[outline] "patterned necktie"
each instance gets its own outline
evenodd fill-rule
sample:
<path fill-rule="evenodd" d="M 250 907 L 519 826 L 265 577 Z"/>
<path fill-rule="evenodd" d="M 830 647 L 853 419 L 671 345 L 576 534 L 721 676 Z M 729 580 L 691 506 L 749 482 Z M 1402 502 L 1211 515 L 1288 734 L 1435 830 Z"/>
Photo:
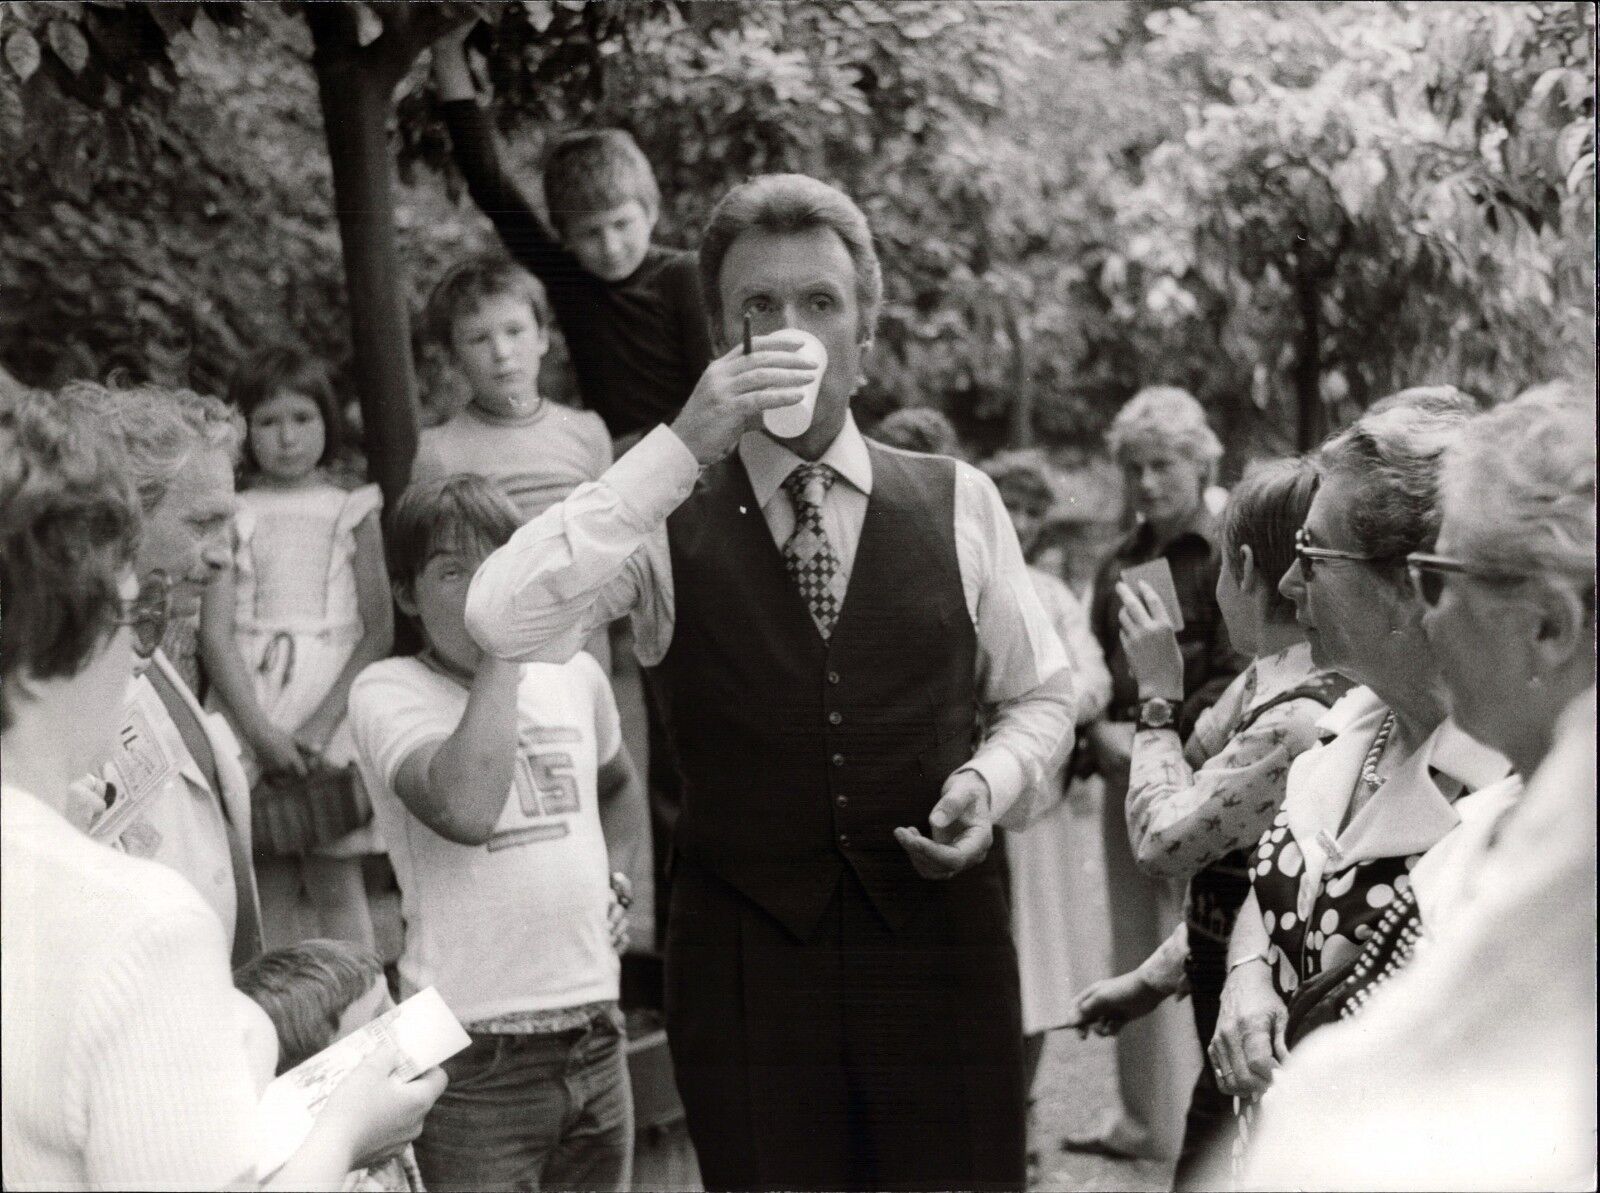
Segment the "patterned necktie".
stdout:
<path fill-rule="evenodd" d="M 829 465 L 813 462 L 799 464 L 782 484 L 793 504 L 796 515 L 795 528 L 783 548 L 785 563 L 824 640 L 828 638 L 839 614 L 845 587 L 839 559 L 825 533 L 821 503 L 837 476 Z"/>

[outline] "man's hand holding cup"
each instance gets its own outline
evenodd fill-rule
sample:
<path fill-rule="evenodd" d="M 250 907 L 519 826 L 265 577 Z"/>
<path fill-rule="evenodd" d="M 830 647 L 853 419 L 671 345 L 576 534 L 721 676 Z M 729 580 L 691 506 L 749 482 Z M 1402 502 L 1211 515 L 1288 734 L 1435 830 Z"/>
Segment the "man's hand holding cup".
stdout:
<path fill-rule="evenodd" d="M 727 455 L 743 434 L 759 426 L 764 411 L 794 405 L 802 401 L 807 387 L 820 379 L 818 366 L 800 352 L 803 342 L 798 332 L 783 330 L 753 338 L 748 354 L 741 344 L 709 364 L 671 429 L 704 467 Z"/>

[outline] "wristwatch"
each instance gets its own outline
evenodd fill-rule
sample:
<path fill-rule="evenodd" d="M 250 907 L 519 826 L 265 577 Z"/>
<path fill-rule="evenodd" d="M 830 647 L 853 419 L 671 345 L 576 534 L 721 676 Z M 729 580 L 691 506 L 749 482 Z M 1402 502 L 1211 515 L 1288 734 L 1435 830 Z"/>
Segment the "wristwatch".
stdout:
<path fill-rule="evenodd" d="M 1143 701 L 1138 705 L 1136 726 L 1140 729 L 1157 729 L 1173 727 L 1176 717 L 1176 706 L 1174 702 L 1161 697 L 1153 697 Z"/>

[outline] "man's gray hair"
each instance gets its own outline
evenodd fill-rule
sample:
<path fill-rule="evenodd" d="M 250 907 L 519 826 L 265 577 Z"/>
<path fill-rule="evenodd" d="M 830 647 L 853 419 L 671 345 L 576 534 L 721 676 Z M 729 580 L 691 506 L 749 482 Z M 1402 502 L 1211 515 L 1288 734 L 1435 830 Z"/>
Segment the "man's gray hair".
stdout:
<path fill-rule="evenodd" d="M 236 410 L 216 398 L 180 388 L 149 384 L 118 387 L 84 381 L 71 383 L 61 391 L 63 398 L 83 403 L 122 446 L 143 510 L 147 514 L 159 504 L 169 485 L 198 450 L 213 450 L 225 452 L 232 463 L 237 464 L 245 435 L 245 422 Z"/>
<path fill-rule="evenodd" d="M 1473 422 L 1446 454 L 1441 482 L 1444 513 L 1451 519 L 1453 544 L 1478 563 L 1515 574 L 1562 573 L 1575 578 L 1592 594 L 1596 562 L 1596 422 L 1594 400 L 1566 382 L 1539 385 Z"/>
<path fill-rule="evenodd" d="M 1315 453 L 1314 461 L 1322 475 L 1340 475 L 1356 483 L 1348 518 L 1359 549 L 1375 557 L 1399 562 L 1405 554 L 1431 547 L 1440 527 L 1439 474 L 1444 453 L 1473 416 L 1463 407 L 1426 401 L 1414 404 L 1389 404 L 1329 438 Z"/>

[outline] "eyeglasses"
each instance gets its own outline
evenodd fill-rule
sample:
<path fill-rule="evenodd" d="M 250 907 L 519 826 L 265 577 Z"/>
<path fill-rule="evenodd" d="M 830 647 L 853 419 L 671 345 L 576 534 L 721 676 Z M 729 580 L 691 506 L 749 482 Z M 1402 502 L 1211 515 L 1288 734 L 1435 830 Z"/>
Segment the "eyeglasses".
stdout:
<path fill-rule="evenodd" d="M 150 658 L 162 642 L 169 617 L 171 601 L 171 581 L 165 572 L 157 570 L 145 577 L 136 596 L 132 598 L 119 598 L 119 606 L 111 618 L 111 624 L 118 627 L 127 626 L 133 630 L 135 653 L 142 659 Z"/>
<path fill-rule="evenodd" d="M 1296 531 L 1294 546 L 1296 558 L 1301 566 L 1305 582 L 1311 582 L 1314 575 L 1314 561 L 1341 561 L 1371 564 L 1384 564 L 1397 562 L 1399 557 L 1370 555 L 1330 548 L 1312 546 L 1308 531 L 1302 526 Z"/>
<path fill-rule="evenodd" d="M 1407 569 L 1413 590 L 1421 602 L 1431 608 L 1441 599 L 1446 573 L 1466 575 L 1489 583 L 1506 584 L 1519 582 L 1529 577 L 1508 572 L 1482 567 L 1449 557 L 1426 553 L 1413 553 L 1406 556 Z"/>

